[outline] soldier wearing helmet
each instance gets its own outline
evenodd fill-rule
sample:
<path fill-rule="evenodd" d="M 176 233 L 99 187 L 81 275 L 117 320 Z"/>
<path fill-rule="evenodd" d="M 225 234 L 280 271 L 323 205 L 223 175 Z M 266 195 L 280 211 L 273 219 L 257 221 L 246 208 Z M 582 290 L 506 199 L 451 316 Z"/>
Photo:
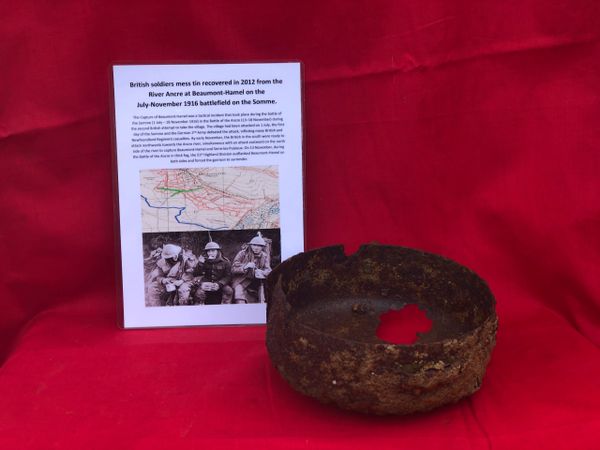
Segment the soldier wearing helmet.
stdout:
<path fill-rule="evenodd" d="M 188 236 L 184 235 L 180 240 L 182 249 L 183 267 L 183 271 L 181 275 L 183 282 L 178 289 L 177 297 L 179 305 L 186 305 L 190 304 L 192 291 L 194 287 L 194 283 L 193 281 L 194 277 L 193 273 L 199 261 L 192 251 L 194 241 Z"/>
<path fill-rule="evenodd" d="M 222 255 L 221 248 L 218 243 L 211 240 L 206 245 L 204 249 L 205 255 L 201 255 L 198 260 L 198 263 L 193 273 L 194 277 L 194 284 L 197 288 L 193 298 L 196 304 L 230 304 L 232 299 L 233 289 L 229 286 L 230 280 L 231 262 Z"/>
<path fill-rule="evenodd" d="M 161 253 L 161 257 L 156 263 L 155 267 L 150 274 L 148 278 L 148 284 L 146 294 L 146 306 L 157 306 L 172 305 L 177 303 L 177 289 L 185 282 L 181 279 L 184 269 L 184 261 L 181 247 L 173 244 L 164 245 Z"/>
<path fill-rule="evenodd" d="M 234 295 L 235 303 L 256 303 L 264 301 L 264 288 L 263 281 L 271 271 L 269 253 L 266 251 L 267 243 L 259 231 L 256 236 L 251 239 L 249 243 L 244 245 L 241 250 L 236 256 L 232 265 L 231 273 L 233 277 L 232 284 Z"/>

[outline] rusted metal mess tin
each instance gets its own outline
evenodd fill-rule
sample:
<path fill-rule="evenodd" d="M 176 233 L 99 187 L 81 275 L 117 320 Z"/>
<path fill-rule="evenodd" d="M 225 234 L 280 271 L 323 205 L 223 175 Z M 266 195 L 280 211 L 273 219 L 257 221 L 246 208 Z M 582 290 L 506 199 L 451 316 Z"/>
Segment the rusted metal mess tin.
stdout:
<path fill-rule="evenodd" d="M 486 283 L 472 271 L 444 257 L 408 248 L 370 244 L 361 247 L 357 253 L 347 257 L 342 246 L 333 246 L 299 254 L 281 263 L 269 276 L 267 282 L 268 307 L 267 348 L 273 364 L 293 388 L 324 403 L 332 403 L 344 409 L 374 414 L 407 414 L 428 410 L 457 401 L 479 389 L 494 346 L 498 320 L 495 310 L 495 300 Z M 380 315 L 392 309 L 400 309 L 409 304 L 416 304 L 432 321 L 432 327 L 411 345 L 401 345 L 383 341 L 376 336 Z"/>

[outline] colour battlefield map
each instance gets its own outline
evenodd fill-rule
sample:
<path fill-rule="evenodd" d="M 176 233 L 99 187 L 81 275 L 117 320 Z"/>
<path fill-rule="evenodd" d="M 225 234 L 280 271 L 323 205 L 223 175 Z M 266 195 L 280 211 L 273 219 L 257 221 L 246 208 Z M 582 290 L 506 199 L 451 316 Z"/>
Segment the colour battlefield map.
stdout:
<path fill-rule="evenodd" d="M 143 232 L 164 232 L 218 230 L 263 229 L 280 227 L 278 176 L 277 166 L 266 166 L 262 167 L 241 167 L 140 170 L 142 217 Z"/>

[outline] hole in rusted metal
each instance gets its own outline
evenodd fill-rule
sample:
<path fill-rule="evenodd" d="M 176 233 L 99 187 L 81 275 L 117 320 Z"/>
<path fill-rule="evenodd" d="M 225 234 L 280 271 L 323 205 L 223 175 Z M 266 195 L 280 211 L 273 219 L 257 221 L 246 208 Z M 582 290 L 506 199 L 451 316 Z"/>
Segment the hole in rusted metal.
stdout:
<path fill-rule="evenodd" d="M 360 248 L 361 245 L 359 243 L 356 243 L 352 244 L 345 244 L 343 247 L 343 251 L 346 257 L 349 257 L 356 253 Z"/>
<path fill-rule="evenodd" d="M 376 332 L 377 337 L 384 341 L 396 344 L 412 344 L 418 339 L 419 335 L 427 332 L 431 329 L 432 321 L 428 318 L 423 310 L 419 309 L 417 305 L 410 304 L 398 310 L 392 309 L 380 315 L 380 323 Z"/>

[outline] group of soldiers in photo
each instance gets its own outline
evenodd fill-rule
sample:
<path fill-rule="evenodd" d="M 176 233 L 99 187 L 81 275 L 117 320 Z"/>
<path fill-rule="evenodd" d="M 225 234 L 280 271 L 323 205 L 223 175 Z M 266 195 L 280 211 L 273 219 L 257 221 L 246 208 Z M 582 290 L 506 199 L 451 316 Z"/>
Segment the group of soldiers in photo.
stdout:
<path fill-rule="evenodd" d="M 270 260 L 270 240 L 266 239 L 259 233 L 248 242 L 243 244 L 241 249 L 236 255 L 232 263 L 223 253 L 221 246 L 210 237 L 201 255 L 196 256 L 188 242 L 183 238 L 180 245 L 168 243 L 157 246 L 144 261 L 146 273 L 146 306 L 202 305 L 260 303 L 265 303 L 264 280 L 271 271 Z"/>

